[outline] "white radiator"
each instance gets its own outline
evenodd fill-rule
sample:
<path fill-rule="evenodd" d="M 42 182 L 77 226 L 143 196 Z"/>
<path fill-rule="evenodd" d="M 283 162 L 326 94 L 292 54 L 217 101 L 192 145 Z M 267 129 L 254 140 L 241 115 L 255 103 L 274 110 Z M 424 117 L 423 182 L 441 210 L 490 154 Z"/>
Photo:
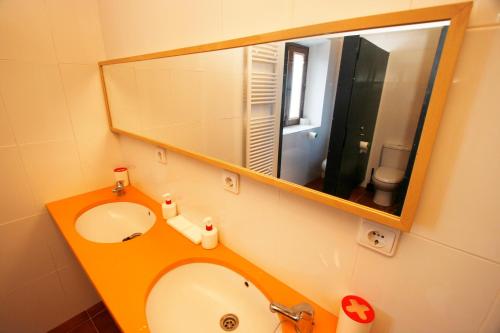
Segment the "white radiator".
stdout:
<path fill-rule="evenodd" d="M 246 168 L 269 175 L 277 176 L 277 164 L 279 137 L 279 123 L 281 103 L 281 93 L 283 66 L 283 51 L 279 44 L 264 44 L 247 47 L 246 64 Z"/>

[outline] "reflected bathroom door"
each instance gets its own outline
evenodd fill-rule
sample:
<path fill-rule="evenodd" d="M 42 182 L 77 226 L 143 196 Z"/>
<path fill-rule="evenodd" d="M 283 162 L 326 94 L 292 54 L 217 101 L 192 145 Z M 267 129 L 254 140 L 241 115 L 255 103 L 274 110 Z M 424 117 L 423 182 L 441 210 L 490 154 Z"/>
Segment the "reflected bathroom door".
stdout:
<path fill-rule="evenodd" d="M 356 187 L 364 180 L 383 86 L 384 82 L 389 53 L 357 35 L 344 38 L 337 90 L 328 153 L 324 187 L 324 191 L 333 195 L 348 199 L 352 191 Z M 368 142 L 368 149 L 360 149 L 360 142 Z"/>

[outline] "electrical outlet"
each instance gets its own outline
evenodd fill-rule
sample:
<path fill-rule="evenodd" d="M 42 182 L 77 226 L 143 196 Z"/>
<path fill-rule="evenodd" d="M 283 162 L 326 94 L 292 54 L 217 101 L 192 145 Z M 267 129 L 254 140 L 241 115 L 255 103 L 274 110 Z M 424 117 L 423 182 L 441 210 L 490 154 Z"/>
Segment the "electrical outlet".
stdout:
<path fill-rule="evenodd" d="M 224 170 L 222 176 L 223 186 L 225 190 L 238 194 L 239 192 L 239 175 L 228 171 Z"/>
<path fill-rule="evenodd" d="M 156 158 L 157 162 L 163 164 L 167 164 L 167 154 L 165 149 L 163 148 L 158 147 L 156 150 Z"/>
<path fill-rule="evenodd" d="M 365 220 L 363 220 L 360 226 L 357 240 L 359 244 L 388 256 L 393 256 L 395 252 L 400 235 L 400 231 L 395 229 L 390 228 L 383 225 Z"/>

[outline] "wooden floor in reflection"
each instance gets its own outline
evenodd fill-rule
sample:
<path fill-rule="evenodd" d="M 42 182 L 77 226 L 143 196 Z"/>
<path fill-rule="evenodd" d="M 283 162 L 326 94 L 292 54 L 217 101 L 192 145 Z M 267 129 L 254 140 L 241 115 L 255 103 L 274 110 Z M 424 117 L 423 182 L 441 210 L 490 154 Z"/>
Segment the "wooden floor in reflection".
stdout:
<path fill-rule="evenodd" d="M 377 205 L 374 201 L 373 203 L 374 192 L 366 189 L 366 188 L 359 186 L 354 189 L 351 193 L 349 200 L 363 205 L 383 211 L 392 214 L 396 214 L 397 210 L 397 205 L 393 204 L 394 205 L 388 207 Z M 323 178 L 318 178 L 305 185 L 305 187 L 313 189 L 319 191 L 323 192 Z"/>

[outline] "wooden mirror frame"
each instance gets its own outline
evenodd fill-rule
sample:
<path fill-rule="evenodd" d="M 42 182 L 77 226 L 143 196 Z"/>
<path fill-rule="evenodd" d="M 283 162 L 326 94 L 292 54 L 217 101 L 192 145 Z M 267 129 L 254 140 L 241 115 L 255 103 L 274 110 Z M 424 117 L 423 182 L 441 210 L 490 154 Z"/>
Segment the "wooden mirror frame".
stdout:
<path fill-rule="evenodd" d="M 318 24 L 224 41 L 166 51 L 109 60 L 98 62 L 110 130 L 114 133 L 137 139 L 195 159 L 281 189 L 385 225 L 405 231 L 410 231 L 415 215 L 431 153 L 446 101 L 447 94 L 451 81 L 472 6 L 472 1 L 455 4 L 383 14 Z M 431 96 L 421 137 L 401 215 L 397 216 L 299 185 L 285 180 L 262 174 L 240 166 L 172 145 L 154 140 L 126 131 L 114 127 L 111 115 L 104 77 L 103 66 L 117 64 L 214 51 L 279 41 L 352 31 L 422 23 L 449 20 L 450 22 Z"/>

